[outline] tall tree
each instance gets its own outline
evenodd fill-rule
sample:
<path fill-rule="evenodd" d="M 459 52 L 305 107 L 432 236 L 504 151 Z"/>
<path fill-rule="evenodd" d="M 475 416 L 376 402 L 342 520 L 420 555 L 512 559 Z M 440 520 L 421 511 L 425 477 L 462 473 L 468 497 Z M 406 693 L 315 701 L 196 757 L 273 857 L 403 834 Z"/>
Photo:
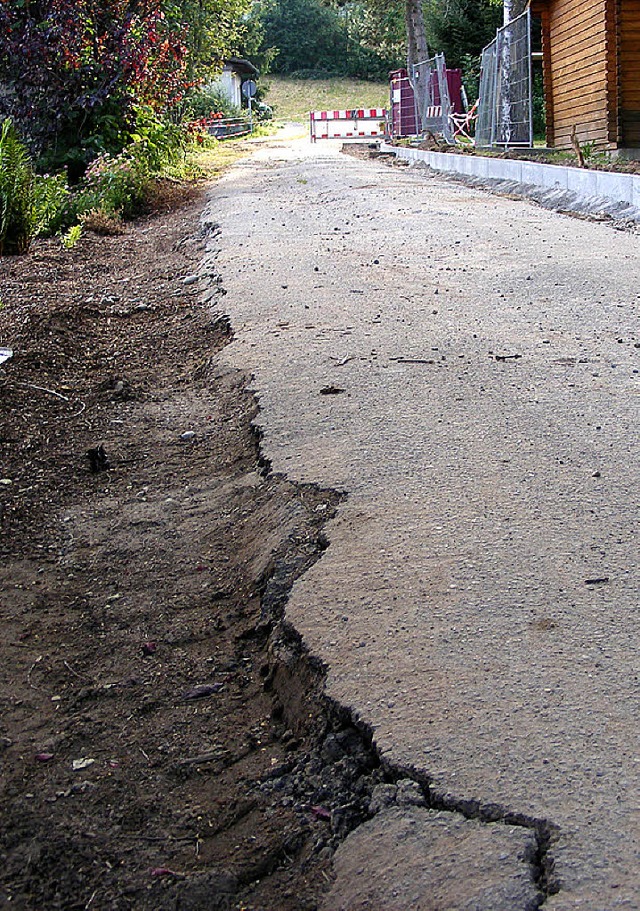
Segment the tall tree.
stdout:
<path fill-rule="evenodd" d="M 225 58 L 236 53 L 240 47 L 244 26 L 243 18 L 250 8 L 251 0 L 162 0 L 164 11 L 175 29 L 184 29 L 187 52 L 187 67 L 189 76 L 194 82 L 219 71 Z"/>
<path fill-rule="evenodd" d="M 405 0 L 405 15 L 407 38 L 407 69 L 414 89 L 421 121 L 424 123 L 426 117 L 427 95 L 429 76 L 428 68 L 424 65 L 429 57 L 422 0 Z"/>
<path fill-rule="evenodd" d="M 405 0 L 405 18 L 407 38 L 407 65 L 410 73 L 415 65 L 426 60 L 428 56 L 428 49 L 423 6 L 422 0 Z"/>
<path fill-rule="evenodd" d="M 502 24 L 503 10 L 502 0 L 429 0 L 427 11 L 427 35 L 429 42 L 435 50 L 444 52 L 448 64 L 458 68 L 466 62 L 466 58 L 479 56 L 483 48 L 495 37 L 496 29 Z"/>
<path fill-rule="evenodd" d="M 529 4 L 529 0 L 504 0 L 503 7 L 504 5 L 504 24 L 506 25 L 525 11 Z"/>
<path fill-rule="evenodd" d="M 375 4 L 367 5 L 361 0 L 349 0 L 338 5 L 330 0 L 255 0 L 248 21 L 245 49 L 261 67 L 268 66 L 275 72 L 324 72 L 368 78 L 385 78 L 389 70 L 399 65 L 397 24 L 398 18 L 388 6 L 384 9 Z"/>

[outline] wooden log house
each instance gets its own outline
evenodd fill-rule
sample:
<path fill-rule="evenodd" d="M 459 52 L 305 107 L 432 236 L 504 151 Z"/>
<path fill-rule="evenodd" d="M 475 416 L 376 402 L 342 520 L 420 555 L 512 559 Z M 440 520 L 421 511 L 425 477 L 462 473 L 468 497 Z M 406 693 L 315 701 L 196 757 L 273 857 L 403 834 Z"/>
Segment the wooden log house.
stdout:
<path fill-rule="evenodd" d="M 531 0 L 532 15 L 541 18 L 546 114 L 547 144 L 558 149 L 571 149 L 571 136 L 574 126 L 579 143 L 592 143 L 596 149 L 625 152 L 632 157 L 640 157 L 640 0 Z"/>

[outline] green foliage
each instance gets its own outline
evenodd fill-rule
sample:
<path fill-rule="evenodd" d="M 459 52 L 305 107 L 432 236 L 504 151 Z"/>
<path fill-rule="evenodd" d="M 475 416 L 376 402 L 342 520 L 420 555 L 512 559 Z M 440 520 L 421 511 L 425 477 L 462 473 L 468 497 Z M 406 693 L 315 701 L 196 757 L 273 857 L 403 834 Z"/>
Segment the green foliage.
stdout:
<path fill-rule="evenodd" d="M 351 2 L 337 7 L 341 28 L 346 36 L 344 65 L 343 70 L 344 74 L 369 79 L 386 78 L 390 70 L 402 65 L 404 56 L 395 40 L 396 32 L 393 27 L 401 20 L 390 16 L 386 19 L 386 33 L 381 33 L 378 28 L 378 22 L 374 19 L 364 3 L 358 2 Z"/>
<path fill-rule="evenodd" d="M 254 0 L 248 12 L 243 18 L 243 29 L 241 49 L 241 54 L 252 61 L 258 68 L 263 76 L 273 70 L 273 63 L 279 52 L 277 47 L 270 44 L 265 28 L 264 20 L 267 13 L 274 9 L 274 0 Z"/>
<path fill-rule="evenodd" d="M 35 232 L 34 184 L 35 178 L 31 160 L 26 147 L 19 140 L 11 121 L 7 119 L 3 122 L 0 134 L 0 255 L 13 254 L 21 254 L 27 251 Z"/>
<path fill-rule="evenodd" d="M 69 197 L 69 190 L 64 176 L 36 175 L 26 147 L 18 138 L 11 121 L 7 119 L 3 123 L 0 135 L 0 254 L 21 254 L 27 251 L 34 237 L 54 233 L 64 224 Z"/>
<path fill-rule="evenodd" d="M 385 0 L 363 0 L 359 7 L 361 39 L 366 46 L 375 49 L 381 60 L 385 61 L 385 70 L 379 74 L 381 78 L 386 77 L 389 71 L 406 65 L 407 47 L 407 40 L 405 24 L 405 4 L 401 2 L 390 3 Z"/>
<path fill-rule="evenodd" d="M 444 52 L 448 67 L 464 67 L 466 57 L 479 57 L 483 48 L 495 38 L 496 30 L 503 22 L 502 4 L 493 0 L 429 0 L 425 12 L 428 45 L 436 52 Z"/>
<path fill-rule="evenodd" d="M 56 175 L 36 175 L 33 189 L 36 227 L 35 236 L 49 236 L 58 232 L 65 225 L 70 196 L 70 191 L 64 174 Z"/>
<path fill-rule="evenodd" d="M 150 106 L 139 106 L 136 110 L 135 130 L 131 135 L 131 143 L 128 147 L 128 153 L 137 163 L 138 168 L 148 176 L 161 173 L 179 164 L 184 158 L 186 139 L 186 132 L 184 128 L 159 115 Z"/>
<path fill-rule="evenodd" d="M 267 6 L 263 21 L 265 35 L 268 45 L 278 48 L 278 54 L 274 63 L 274 71 L 289 73 L 302 70 L 319 69 L 331 71 L 340 66 L 340 49 L 344 54 L 345 46 L 345 39 L 340 33 L 336 12 L 325 7 L 317 0 L 278 0 Z"/>
<path fill-rule="evenodd" d="M 241 112 L 239 108 L 231 103 L 220 87 L 213 83 L 192 91 L 187 100 L 186 113 L 187 119 L 192 121 L 207 117 L 212 113 L 220 112 L 229 117 L 239 116 Z"/>
<path fill-rule="evenodd" d="M 176 123 L 181 119 L 185 92 L 219 72 L 223 59 L 237 52 L 251 0 L 42 0 L 1 0 L 0 7 L 0 114 L 13 117 L 37 162 L 36 171 L 53 173 L 65 168 L 71 184 L 78 184 L 92 160 L 105 153 L 115 157 L 135 143 L 135 158 L 150 170 L 168 166 L 179 167 L 182 141 Z"/>
<path fill-rule="evenodd" d="M 546 134 L 546 114 L 543 79 L 543 73 L 540 71 L 536 71 L 533 77 L 533 130 L 535 138 L 545 139 Z"/>
<path fill-rule="evenodd" d="M 62 236 L 61 241 L 65 248 L 70 249 L 76 245 L 82 234 L 82 224 L 77 224 L 72 226 L 66 234 Z"/>
<path fill-rule="evenodd" d="M 184 30 L 187 51 L 188 73 L 191 82 L 201 82 L 212 78 L 221 68 L 223 61 L 237 52 L 246 28 L 246 16 L 251 5 L 251 0 L 162 0 L 167 18 L 174 28 Z"/>
<path fill-rule="evenodd" d="M 130 140 L 131 133 L 135 128 L 135 106 L 128 100 L 126 107 L 116 102 L 106 101 L 99 107 L 92 110 L 90 117 L 84 118 L 79 115 L 70 115 L 67 119 L 61 116 L 55 136 L 49 141 L 35 146 L 42 149 L 36 160 L 36 170 L 40 172 L 54 172 L 65 171 L 71 184 L 75 184 L 83 175 L 88 165 L 95 157 L 103 152 L 121 150 Z M 79 124 L 79 118 L 83 120 L 82 128 Z"/>
<path fill-rule="evenodd" d="M 164 12 L 164 0 L 44 0 L 40 2 L 0 2 L 0 81 L 4 87 L 0 97 L 0 112 L 12 117 L 35 155 L 42 156 L 41 169 L 54 170 L 65 167 L 74 183 L 95 155 L 103 151 L 118 153 L 128 142 L 135 125 L 135 108 L 144 102 L 161 111 L 178 102 L 186 87 L 187 52 L 183 23 L 170 23 Z"/>
<path fill-rule="evenodd" d="M 112 155 L 104 152 L 96 157 L 73 193 L 67 213 L 67 223 L 71 224 L 88 212 L 100 212 L 105 218 L 128 219 L 139 213 L 144 205 L 151 178 L 162 175 L 184 176 L 187 144 L 186 132 L 183 128 L 160 116 L 148 106 L 139 106 L 136 111 L 136 125 L 129 144 L 120 154 Z"/>
<path fill-rule="evenodd" d="M 119 216 L 130 218 L 140 211 L 144 200 L 148 179 L 146 168 L 127 151 L 115 156 L 104 153 L 96 158 L 92 163 L 73 197 L 71 211 L 75 221 L 81 214 L 91 211 L 98 210 L 109 216 Z"/>
<path fill-rule="evenodd" d="M 460 67 L 462 71 L 462 79 L 470 107 L 478 99 L 481 69 L 481 57 L 470 54 L 465 54 L 461 56 Z"/>
<path fill-rule="evenodd" d="M 332 5 L 316 0 L 257 0 L 252 11 L 249 30 L 253 44 L 253 56 L 261 66 L 268 65 L 274 73 L 307 75 L 346 75 L 367 78 L 384 77 L 389 69 L 401 62 L 392 43 L 381 41 L 381 31 L 364 2 L 351 2 Z"/>

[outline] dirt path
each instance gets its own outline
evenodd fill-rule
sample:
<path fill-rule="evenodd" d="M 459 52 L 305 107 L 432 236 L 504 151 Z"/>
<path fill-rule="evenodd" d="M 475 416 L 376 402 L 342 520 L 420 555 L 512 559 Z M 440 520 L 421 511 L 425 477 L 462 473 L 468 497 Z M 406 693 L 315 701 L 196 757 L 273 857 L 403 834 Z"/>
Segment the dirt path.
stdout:
<path fill-rule="evenodd" d="M 85 235 L 71 252 L 54 241 L 36 244 L 28 257 L 0 262 L 0 344 L 14 348 L 14 357 L 0 368 L 1 433 L 0 698 L 1 793 L 0 906 L 31 911 L 206 909 L 312 909 L 329 882 L 333 849 L 363 816 L 368 794 L 383 774 L 359 733 L 322 697 L 322 673 L 279 620 L 291 584 L 324 550 L 323 525 L 335 513 L 337 495 L 274 476 L 261 461 L 251 423 L 256 407 L 242 372 L 218 366 L 218 354 L 231 338 L 228 323 L 213 314 L 222 292 L 213 273 L 208 304 L 194 275 L 213 224 L 200 225 L 201 193 L 180 208 L 143 219 L 120 238 Z"/>
<path fill-rule="evenodd" d="M 224 303 L 237 333 L 223 358 L 254 370 L 265 456 L 291 479 L 344 490 L 347 496 L 327 529 L 331 547 L 293 588 L 286 615 L 328 667 L 328 692 L 370 725 L 383 756 L 427 785 L 427 807 L 402 814 L 392 807 L 351 836 L 339 853 L 340 881 L 325 904 L 328 911 L 369 907 L 391 911 L 430 909 L 433 895 L 442 895 L 448 909 L 545 907 L 554 911 L 637 908 L 639 835 L 637 594 L 638 590 L 638 443 L 640 237 L 471 189 L 432 174 L 347 158 L 329 144 L 300 142 L 266 148 L 230 172 L 211 197 L 221 233 L 209 247 L 229 291 Z M 508 823 L 521 832 L 486 863 Z M 500 823 L 490 835 L 464 823 Z M 534 894 L 521 889 L 524 865 Z M 449 821 L 432 819 L 434 810 L 450 811 Z"/>

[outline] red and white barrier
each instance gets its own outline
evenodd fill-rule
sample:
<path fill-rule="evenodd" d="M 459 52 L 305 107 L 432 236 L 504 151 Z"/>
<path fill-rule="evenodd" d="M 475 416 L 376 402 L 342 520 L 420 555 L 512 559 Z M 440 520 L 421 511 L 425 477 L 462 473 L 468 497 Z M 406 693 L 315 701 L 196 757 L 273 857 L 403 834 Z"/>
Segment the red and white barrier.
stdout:
<path fill-rule="evenodd" d="M 347 110 L 310 112 L 310 134 L 312 143 L 320 139 L 360 139 L 384 136 L 387 111 L 383 109 L 353 109 Z"/>

